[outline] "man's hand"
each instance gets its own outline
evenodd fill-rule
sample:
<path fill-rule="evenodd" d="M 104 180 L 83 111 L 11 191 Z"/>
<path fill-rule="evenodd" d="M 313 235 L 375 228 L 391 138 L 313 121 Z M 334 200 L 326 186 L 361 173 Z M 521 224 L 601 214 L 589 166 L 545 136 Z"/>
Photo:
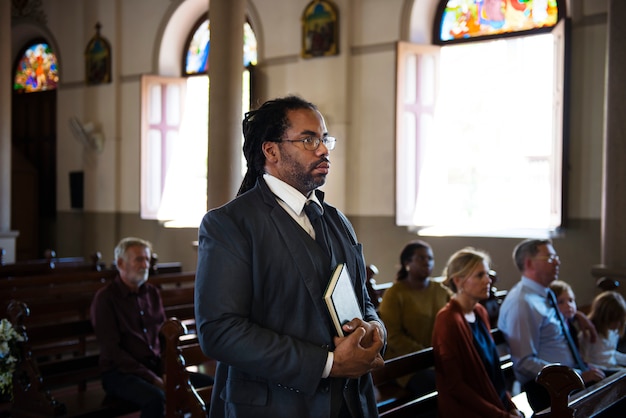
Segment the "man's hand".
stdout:
<path fill-rule="evenodd" d="M 381 323 L 377 321 L 365 322 L 362 319 L 354 318 L 353 320 L 343 325 L 342 328 L 346 334 L 350 334 L 356 329 L 360 327 L 364 328 L 366 332 L 360 343 L 362 347 L 367 348 L 372 347 L 375 330 L 378 330 L 378 333 L 381 339 L 383 339 L 384 333 Z"/>
<path fill-rule="evenodd" d="M 363 343 L 367 333 L 366 327 L 357 327 L 351 334 L 346 337 L 335 337 L 335 348 L 332 368 L 330 373 L 330 377 L 358 378 L 374 369 L 381 367 L 385 364 L 380 352 L 383 346 L 383 342 L 377 326 L 371 325 L 371 343 L 367 348 Z"/>
<path fill-rule="evenodd" d="M 597 382 L 601 380 L 605 377 L 605 375 L 603 371 L 599 369 L 591 367 L 590 369 L 586 371 L 581 373 L 581 376 L 585 384 Z"/>

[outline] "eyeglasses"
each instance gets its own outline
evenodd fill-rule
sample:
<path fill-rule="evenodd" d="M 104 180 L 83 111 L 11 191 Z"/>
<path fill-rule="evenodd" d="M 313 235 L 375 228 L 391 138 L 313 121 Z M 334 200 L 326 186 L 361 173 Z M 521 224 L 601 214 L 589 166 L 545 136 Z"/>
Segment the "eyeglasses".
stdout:
<path fill-rule="evenodd" d="M 560 258 L 559 256 L 555 254 L 552 254 L 548 256 L 538 256 L 534 257 L 537 259 L 541 259 L 545 260 L 549 263 L 552 264 L 556 262 L 560 262 Z"/>
<path fill-rule="evenodd" d="M 310 151 L 314 151 L 318 149 L 322 141 L 328 150 L 334 150 L 336 143 L 336 138 L 328 136 L 321 138 L 309 136 L 301 139 L 293 140 L 281 139 L 280 143 L 281 142 L 299 142 L 303 143 L 305 149 Z"/>

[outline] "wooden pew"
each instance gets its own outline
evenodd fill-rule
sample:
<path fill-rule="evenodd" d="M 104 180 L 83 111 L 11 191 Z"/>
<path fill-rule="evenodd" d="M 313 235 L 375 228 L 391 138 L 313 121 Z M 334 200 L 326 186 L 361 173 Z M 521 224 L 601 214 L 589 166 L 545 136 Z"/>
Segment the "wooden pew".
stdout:
<path fill-rule="evenodd" d="M 427 369 L 434 366 L 433 348 L 430 347 L 419 351 L 385 361 L 385 365 L 381 368 L 374 370 L 372 374 L 379 413 L 380 417 L 399 417 L 436 416 L 436 391 L 417 398 L 410 392 L 397 384 L 396 379 L 405 375 L 409 372 Z"/>
<path fill-rule="evenodd" d="M 83 257 L 65 257 L 57 258 L 56 253 L 52 250 L 47 250 L 45 258 L 39 259 L 29 260 L 6 264 L 0 264 L 0 278 L 5 277 L 14 277 L 36 275 L 54 273 L 72 271 L 96 271 L 105 269 L 105 265 L 102 261 L 102 256 L 100 252 L 95 252 L 90 256 L 90 260 L 87 260 Z"/>
<path fill-rule="evenodd" d="M 158 253 L 152 253 L 150 263 L 150 275 L 154 275 L 166 273 L 178 273 L 183 272 L 183 267 L 181 262 L 158 262 Z"/>
<path fill-rule="evenodd" d="M 160 289 L 165 310 L 168 317 L 176 317 L 185 319 L 194 317 L 194 302 L 195 280 L 195 271 L 187 271 L 187 272 L 160 274 L 150 277 L 149 281 Z"/>
<path fill-rule="evenodd" d="M 576 371 L 566 366 L 555 364 L 546 366 L 538 375 L 537 381 L 547 389 L 551 398 L 551 407 L 536 414 L 537 418 L 578 418 L 601 417 L 624 417 L 624 407 L 626 403 L 626 369 L 621 370 L 586 388 L 581 377 Z"/>
<path fill-rule="evenodd" d="M 116 272 L 111 270 L 102 270 L 104 271 L 71 272 L 19 277 L 0 278 L 0 309 L 6 310 L 11 300 L 18 300 L 27 304 L 34 313 L 46 312 L 48 316 L 34 315 L 28 321 L 42 320 L 55 321 L 71 312 L 82 318 L 87 318 L 92 298 L 96 291 L 115 277 Z"/>
<path fill-rule="evenodd" d="M 25 327 L 26 318 L 32 314 L 24 303 L 13 301 L 9 307 L 8 315 L 15 329 L 24 337 L 25 341 L 19 344 L 21 358 L 13 379 L 13 401 L 10 412 L 12 417 L 49 416 L 118 416 L 135 411 L 137 408 L 125 402 L 107 398 L 100 384 L 97 352 L 88 349 L 87 340 L 93 337 L 94 333 L 89 320 L 79 320 L 37 327 Z M 45 351 L 51 345 L 55 345 L 55 352 Z M 59 349 L 65 347 L 65 352 Z"/>
<path fill-rule="evenodd" d="M 57 271 L 46 274 L 33 274 L 26 276 L 12 276 L 0 278 L 0 290 L 12 290 L 52 286 L 56 286 L 77 283 L 83 281 L 89 281 L 102 282 L 114 278 L 117 273 L 115 270 L 107 269 L 97 271 Z"/>
<path fill-rule="evenodd" d="M 111 275 L 102 281 L 90 276 L 85 280 L 77 282 L 68 280 L 68 285 L 45 284 L 18 289 L 29 300 L 28 304 L 13 301 L 9 307 L 11 321 L 28 339 L 21 347 L 22 357 L 14 386 L 14 403 L 11 410 L 12 416 L 26 416 L 33 413 L 40 416 L 73 416 L 77 414 L 107 416 L 114 416 L 132 409 L 124 402 L 108 399 L 101 387 L 98 363 L 99 350 L 94 331 L 89 318 L 89 309 L 95 292 L 110 281 L 116 275 Z M 159 287 L 167 316 L 177 316 L 181 318 L 194 318 L 194 272 L 152 275 L 149 280 Z"/>
<path fill-rule="evenodd" d="M 204 355 L 201 349 L 195 333 L 190 333 L 189 328 L 196 329 L 194 320 L 182 321 L 176 318 L 169 318 L 160 329 L 165 341 L 165 376 L 166 418 L 183 417 L 188 413 L 193 417 L 206 416 L 210 402 L 213 386 L 194 387 L 191 382 L 189 372 L 190 367 L 195 371 L 202 371 L 213 376 L 215 371 L 215 362 Z"/>
<path fill-rule="evenodd" d="M 437 417 L 437 394 L 436 390 L 418 398 L 396 383 L 396 379 L 412 372 L 434 367 L 434 360 L 433 349 L 430 347 L 419 351 L 385 361 L 385 366 L 372 372 L 380 417 L 392 417 L 396 418 L 413 417 Z M 498 329 L 492 329 L 492 335 L 500 353 L 500 361 L 509 389 L 514 379 L 513 372 L 513 366 L 510 355 L 506 347 L 506 343 L 502 334 Z"/>
<path fill-rule="evenodd" d="M 0 279 L 0 309 L 5 309 L 11 300 L 19 300 L 25 303 L 35 312 L 48 312 L 48 317 L 37 316 L 30 321 L 41 319 L 56 320 L 57 316 L 66 317 L 70 311 L 80 318 L 87 318 L 89 314 L 89 308 L 94 295 L 97 290 L 115 278 L 117 272 L 113 270 L 82 272 L 76 272 Z M 193 303 L 193 297 L 195 278 L 195 271 L 161 274 L 150 276 L 149 281 L 160 289 L 165 307 L 169 307 L 187 312 Z"/>

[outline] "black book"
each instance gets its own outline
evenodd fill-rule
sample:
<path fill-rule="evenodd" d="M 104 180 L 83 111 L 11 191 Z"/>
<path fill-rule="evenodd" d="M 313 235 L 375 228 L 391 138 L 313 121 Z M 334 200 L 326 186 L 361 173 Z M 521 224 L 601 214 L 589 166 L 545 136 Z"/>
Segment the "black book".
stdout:
<path fill-rule="evenodd" d="M 349 272 L 345 263 L 337 265 L 332 275 L 324 295 L 324 300 L 326 304 L 338 335 L 345 336 L 341 326 L 355 318 L 363 318 Z"/>

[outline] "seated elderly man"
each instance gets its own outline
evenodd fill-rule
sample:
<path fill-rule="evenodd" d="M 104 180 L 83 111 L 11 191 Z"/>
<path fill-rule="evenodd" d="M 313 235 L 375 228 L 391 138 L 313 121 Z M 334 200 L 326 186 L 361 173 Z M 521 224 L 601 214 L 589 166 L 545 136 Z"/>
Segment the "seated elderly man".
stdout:
<path fill-rule="evenodd" d="M 164 381 L 159 334 L 160 328 L 166 319 L 159 289 L 148 282 L 152 247 L 149 242 L 139 238 L 129 237 L 121 240 L 115 248 L 115 261 L 118 273 L 115 279 L 97 292 L 91 306 L 91 317 L 100 349 L 100 366 L 102 370 L 102 385 L 107 394 L 126 400 L 137 405 L 141 410 L 141 417 L 159 418 L 164 416 L 165 408 Z M 206 386 L 212 384 L 213 380 L 210 376 L 197 374 L 191 376 L 192 385 Z"/>

